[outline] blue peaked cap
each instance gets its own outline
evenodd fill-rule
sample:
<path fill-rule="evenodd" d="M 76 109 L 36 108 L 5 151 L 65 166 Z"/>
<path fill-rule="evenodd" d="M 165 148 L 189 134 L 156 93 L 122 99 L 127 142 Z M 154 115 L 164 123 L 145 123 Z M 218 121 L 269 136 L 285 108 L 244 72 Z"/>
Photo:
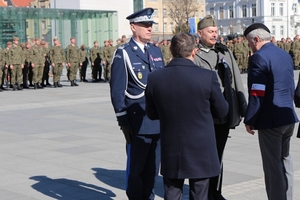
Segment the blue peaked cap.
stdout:
<path fill-rule="evenodd" d="M 129 23 L 138 23 L 136 22 L 143 23 L 155 23 L 152 17 L 152 15 L 154 11 L 154 9 L 152 8 L 145 8 L 141 10 L 134 13 L 130 15 L 125 19 L 127 19 L 131 22 Z"/>

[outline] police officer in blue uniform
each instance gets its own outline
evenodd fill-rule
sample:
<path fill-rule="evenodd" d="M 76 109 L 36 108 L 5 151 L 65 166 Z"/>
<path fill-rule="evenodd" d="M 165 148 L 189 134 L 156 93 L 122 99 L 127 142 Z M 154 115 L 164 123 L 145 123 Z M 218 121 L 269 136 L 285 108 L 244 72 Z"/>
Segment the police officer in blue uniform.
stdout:
<path fill-rule="evenodd" d="M 119 47 L 114 53 L 111 71 L 110 88 L 112 104 L 120 127 L 125 137 L 126 141 L 127 160 L 126 177 L 127 185 L 125 190 L 129 200 L 143 200 L 154 199 L 154 187 L 155 179 L 158 174 L 160 159 L 160 132 L 158 119 L 153 121 L 148 118 L 145 111 L 145 101 L 144 92 L 147 82 L 147 77 L 149 73 L 164 67 L 163 57 L 160 49 L 150 43 L 153 23 L 155 23 L 152 17 L 153 8 L 146 8 L 136 12 L 126 18 L 130 21 L 130 25 L 133 35 L 129 42 Z"/>

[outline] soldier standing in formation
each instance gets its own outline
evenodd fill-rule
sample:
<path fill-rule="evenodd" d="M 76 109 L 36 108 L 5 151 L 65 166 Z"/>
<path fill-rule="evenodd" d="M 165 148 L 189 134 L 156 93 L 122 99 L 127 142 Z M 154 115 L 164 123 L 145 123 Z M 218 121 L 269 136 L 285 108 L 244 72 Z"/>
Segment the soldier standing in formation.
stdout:
<path fill-rule="evenodd" d="M 35 40 L 35 45 L 32 47 L 33 51 L 32 65 L 33 71 L 33 77 L 34 89 L 43 89 L 43 86 L 41 85 L 42 81 L 43 74 L 44 70 L 45 62 L 44 51 L 41 45 L 40 44 L 40 40 L 41 39 L 37 38 Z"/>
<path fill-rule="evenodd" d="M 105 81 L 109 81 L 110 79 L 110 72 L 112 60 L 114 52 L 116 49 L 113 45 L 113 41 L 111 38 L 108 42 L 108 46 L 105 48 L 103 52 L 105 60 L 104 71 L 104 75 Z"/>
<path fill-rule="evenodd" d="M 7 42 L 6 47 L 3 51 L 4 55 L 5 64 L 3 69 L 2 82 L 1 88 L 2 90 L 6 90 L 3 85 L 4 85 L 5 82 L 7 87 L 7 89 L 9 84 L 8 75 L 9 75 L 11 70 L 10 69 L 9 62 L 9 58 L 8 54 L 9 50 L 12 46 L 12 42 L 8 41 L 10 42 Z"/>
<path fill-rule="evenodd" d="M 13 45 L 9 50 L 8 54 L 9 58 L 9 62 L 11 71 L 11 83 L 14 91 L 15 90 L 22 90 L 21 83 L 22 85 L 22 69 L 24 66 L 24 58 L 22 48 L 18 45 L 19 41 L 19 38 L 15 37 L 13 39 Z"/>
<path fill-rule="evenodd" d="M 296 35 L 294 38 L 294 40 L 292 44 L 291 45 L 291 50 L 294 66 L 295 71 L 297 69 L 299 69 L 300 59 L 300 46 L 299 35 Z"/>
<path fill-rule="evenodd" d="M 76 39 L 73 37 L 71 37 L 70 40 L 71 44 L 67 46 L 66 51 L 66 55 L 68 78 L 71 84 L 71 86 L 78 86 L 78 84 L 76 82 L 76 77 L 78 69 L 78 66 L 83 64 L 80 61 L 79 49 L 77 45 L 76 44 Z"/>
<path fill-rule="evenodd" d="M 53 41 L 54 42 L 54 46 L 52 46 L 49 52 L 49 56 L 52 63 L 51 62 L 53 73 L 53 84 L 55 88 L 58 87 L 62 87 L 62 85 L 60 83 L 60 77 L 62 73 L 63 67 L 66 61 L 64 54 L 64 52 L 62 48 L 59 44 L 59 40 L 56 38 L 54 38 Z"/>
<path fill-rule="evenodd" d="M 234 46 L 233 51 L 234 56 L 236 60 L 236 62 L 240 71 L 240 73 L 244 73 L 244 69 L 243 69 L 245 57 L 246 56 L 246 52 L 244 46 L 242 42 L 242 37 L 240 36 L 238 36 L 237 41 Z"/>
<path fill-rule="evenodd" d="M 85 82 L 89 82 L 86 79 L 86 73 L 88 62 L 88 54 L 85 44 L 82 44 L 80 48 L 79 55 L 80 53 L 80 61 L 82 64 L 83 65 L 79 66 L 80 81 L 83 82 L 81 81 Z"/>
<path fill-rule="evenodd" d="M 42 85 L 43 87 L 50 86 L 52 85 L 49 82 L 49 75 L 50 67 L 49 52 L 49 48 L 46 47 L 47 43 L 45 41 L 41 41 L 41 45 L 44 52 L 44 56 L 45 60 L 44 64 L 44 68 L 42 80 Z M 46 84 L 45 82 L 46 80 Z"/>
<path fill-rule="evenodd" d="M 160 45 L 160 48 L 162 52 L 165 64 L 166 65 L 170 62 L 172 55 L 171 57 L 170 47 L 167 43 L 167 41 L 168 40 L 164 39 L 163 38 L 162 45 Z"/>
<path fill-rule="evenodd" d="M 32 43 L 28 42 L 25 45 L 25 49 L 23 51 L 25 59 L 25 62 L 23 70 L 24 70 L 23 77 L 23 88 L 27 88 L 27 89 L 29 88 L 28 83 L 28 79 L 29 69 L 31 66 L 33 56 L 33 52 L 31 48 L 31 44 Z"/>
<path fill-rule="evenodd" d="M 101 51 L 98 45 L 98 41 L 94 41 L 94 45 L 90 50 L 90 56 L 92 71 L 92 82 L 102 81 L 101 80 L 102 71 L 101 60 Z"/>

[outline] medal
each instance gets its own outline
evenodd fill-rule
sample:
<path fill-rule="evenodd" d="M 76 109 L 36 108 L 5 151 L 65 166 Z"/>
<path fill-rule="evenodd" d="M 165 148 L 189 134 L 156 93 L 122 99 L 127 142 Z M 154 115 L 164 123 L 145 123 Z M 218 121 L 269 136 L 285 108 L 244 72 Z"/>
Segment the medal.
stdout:
<path fill-rule="evenodd" d="M 141 72 L 138 72 L 138 79 L 142 79 L 143 77 Z"/>

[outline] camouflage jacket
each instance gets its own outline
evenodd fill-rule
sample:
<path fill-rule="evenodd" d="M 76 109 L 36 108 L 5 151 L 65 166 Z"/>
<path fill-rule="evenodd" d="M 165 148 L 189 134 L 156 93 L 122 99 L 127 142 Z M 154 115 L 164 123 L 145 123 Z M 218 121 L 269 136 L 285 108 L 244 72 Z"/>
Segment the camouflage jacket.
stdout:
<path fill-rule="evenodd" d="M 69 63 L 80 63 L 80 60 L 79 49 L 76 44 L 75 46 L 74 44 L 74 46 L 71 44 L 67 46 L 66 51 L 66 61 Z"/>
<path fill-rule="evenodd" d="M 8 51 L 8 61 L 9 59 L 8 63 L 11 65 L 18 64 L 23 64 L 25 63 L 25 59 L 24 57 L 22 48 L 19 46 L 13 45 Z"/>
<path fill-rule="evenodd" d="M 55 45 L 54 47 L 53 45 L 49 51 L 49 57 L 51 62 L 55 64 L 56 64 L 59 63 L 57 64 L 65 63 L 66 61 L 64 54 L 64 52 L 61 46 L 57 46 Z"/>
<path fill-rule="evenodd" d="M 40 46 L 36 45 L 32 47 L 33 53 L 32 63 L 35 64 L 44 64 L 45 61 L 44 52 L 43 48 Z"/>
<path fill-rule="evenodd" d="M 101 59 L 101 55 L 100 57 L 101 51 L 99 47 L 92 47 L 90 50 L 90 58 L 92 63 L 96 63 L 94 62 L 100 63 Z"/>

